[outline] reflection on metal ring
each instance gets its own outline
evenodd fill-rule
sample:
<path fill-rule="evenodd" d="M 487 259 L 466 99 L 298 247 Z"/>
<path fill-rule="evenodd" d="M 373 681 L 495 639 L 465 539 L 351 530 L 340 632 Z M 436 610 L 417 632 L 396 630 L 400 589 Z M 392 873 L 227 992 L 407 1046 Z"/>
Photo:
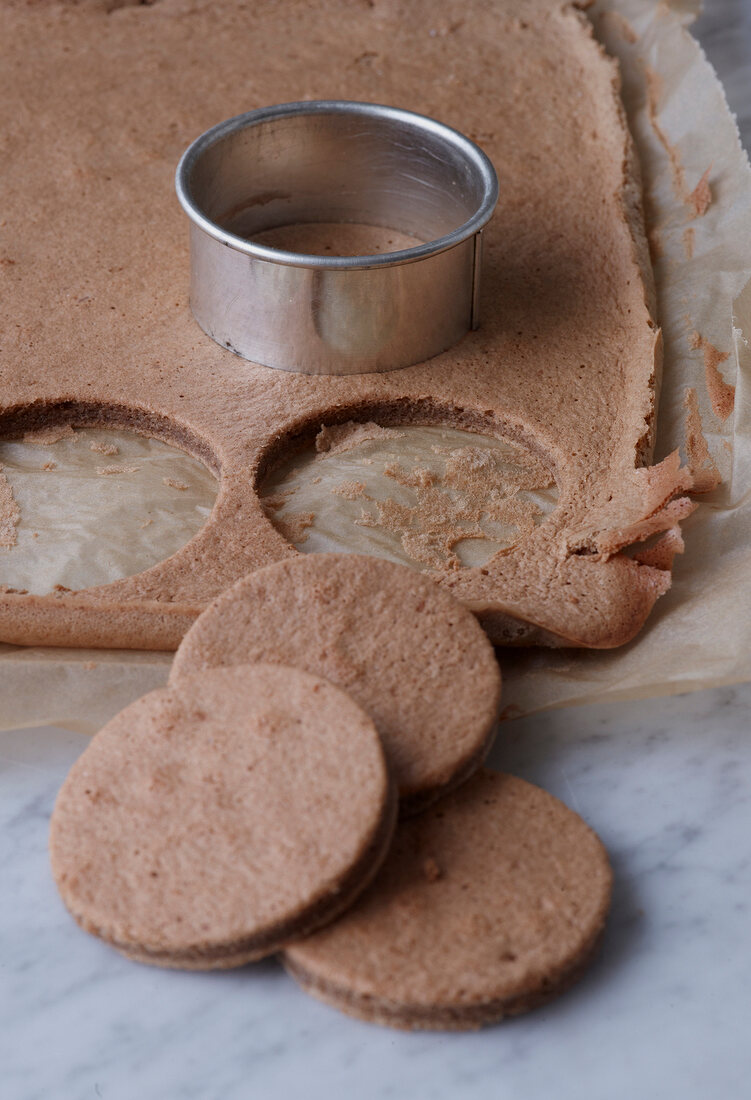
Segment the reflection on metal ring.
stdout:
<path fill-rule="evenodd" d="M 254 362 L 283 369 L 318 374 L 348 374 L 391 370 L 428 359 L 456 343 L 477 321 L 482 228 L 491 217 L 498 198 L 498 182 L 490 160 L 471 140 L 433 119 L 393 107 L 346 101 L 314 101 L 273 106 L 238 116 L 209 129 L 186 149 L 176 172 L 177 197 L 191 220 L 191 307 L 198 323 L 217 343 Z M 313 222 L 352 223 L 400 231 L 418 240 L 413 247 L 370 255 L 315 255 L 284 250 L 253 240 L 267 229 Z"/>

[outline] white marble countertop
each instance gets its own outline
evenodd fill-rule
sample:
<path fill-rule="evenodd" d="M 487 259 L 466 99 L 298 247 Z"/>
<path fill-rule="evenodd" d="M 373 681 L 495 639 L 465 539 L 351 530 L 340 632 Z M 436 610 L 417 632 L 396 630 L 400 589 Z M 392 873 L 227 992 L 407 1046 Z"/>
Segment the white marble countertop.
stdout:
<path fill-rule="evenodd" d="M 202 1100 L 374 1098 L 537 1100 L 649 1100 L 661 1098 L 740 1100 L 748 1095 L 751 1070 L 751 925 L 749 921 L 751 844 L 751 684 L 670 698 L 559 711 L 507 724 L 490 762 L 540 784 L 568 803 L 599 831 L 612 856 L 616 877 L 613 911 L 600 959 L 578 986 L 549 1006 L 477 1034 L 402 1033 L 356 1022 L 306 997 L 273 961 L 229 973 L 195 974 L 165 971 L 134 964 L 77 928 L 58 898 L 47 864 L 47 827 L 57 788 L 87 739 L 58 729 L 0 735 L 1 826 L 0 891 L 0 1096 L 5 1100 L 172 1100 Z"/>
<path fill-rule="evenodd" d="M 197 974 L 162 971 L 129 962 L 76 927 L 58 898 L 47 864 L 47 827 L 56 791 L 87 739 L 60 729 L 0 733 L 0 1099 L 5 1100 L 173 1100 L 383 1098 L 408 1096 L 421 1100 L 544 1100 L 648 1100 L 662 1098 L 739 1100 L 751 1094 L 751 720 L 751 684 L 670 698 L 557 711 L 507 724 L 489 762 L 540 784 L 578 811 L 602 835 L 617 873 L 613 912 L 600 959 L 576 988 L 547 1007 L 477 1034 L 399 1033 L 355 1022 L 304 996 L 273 961 L 231 973 Z M 723 79 L 747 143 L 751 144 L 751 2 L 709 0 L 697 33 Z"/>

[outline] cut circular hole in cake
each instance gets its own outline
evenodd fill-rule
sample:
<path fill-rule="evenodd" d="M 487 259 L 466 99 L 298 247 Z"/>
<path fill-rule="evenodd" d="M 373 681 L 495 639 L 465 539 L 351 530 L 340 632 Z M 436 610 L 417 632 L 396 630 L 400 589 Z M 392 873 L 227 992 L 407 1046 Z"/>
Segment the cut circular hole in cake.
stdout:
<path fill-rule="evenodd" d="M 175 553 L 199 532 L 211 513 L 218 490 L 218 480 L 203 461 L 156 438 L 117 426 L 76 427 L 53 419 L 51 409 L 50 420 L 25 427 L 23 420 L 0 425 L 0 518 L 0 585 L 6 590 L 43 595 L 62 589 L 78 590 L 104 584 L 141 572 Z M 157 427 L 157 433 L 164 438 L 171 433 Z"/>
<path fill-rule="evenodd" d="M 550 515 L 558 503 L 558 488 L 549 465 L 533 449 L 517 440 L 446 425 L 386 422 L 382 416 L 379 420 L 354 420 L 322 426 L 314 437 L 290 454 L 283 454 L 261 484 L 258 496 L 271 523 L 302 552 L 353 552 L 371 554 L 424 571 L 480 566 L 495 554 L 513 548 Z"/>

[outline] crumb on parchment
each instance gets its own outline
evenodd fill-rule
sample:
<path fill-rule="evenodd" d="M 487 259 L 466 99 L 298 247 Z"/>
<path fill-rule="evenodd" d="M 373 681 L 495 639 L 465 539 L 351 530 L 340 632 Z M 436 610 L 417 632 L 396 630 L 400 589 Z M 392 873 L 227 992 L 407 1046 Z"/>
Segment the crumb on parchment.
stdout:
<path fill-rule="evenodd" d="M 112 465 L 104 467 L 98 467 L 96 472 L 100 476 L 113 476 L 133 473 L 139 470 L 140 466 L 123 464 L 125 465 Z"/>
<path fill-rule="evenodd" d="M 274 523 L 280 533 L 288 542 L 299 545 L 308 540 L 307 528 L 313 525 L 316 515 L 312 512 L 306 513 L 289 513 L 283 518 L 277 518 Z"/>
<path fill-rule="evenodd" d="M 119 449 L 115 444 L 102 441 L 92 441 L 90 444 L 90 451 L 98 453 L 107 456 L 113 456 L 119 454 Z"/>
<path fill-rule="evenodd" d="M 74 438 L 75 434 L 74 430 L 69 424 L 38 428 L 25 432 L 22 438 L 22 443 L 40 446 L 50 446 L 64 439 Z"/>
<path fill-rule="evenodd" d="M 11 549 L 17 543 L 17 526 L 21 517 L 20 509 L 14 497 L 11 486 L 0 465 L 0 548 Z"/>
<path fill-rule="evenodd" d="M 318 453 L 335 454 L 341 454 L 369 441 L 401 438 L 403 433 L 395 429 L 385 428 L 373 422 L 357 422 L 351 421 L 342 424 L 327 426 L 322 426 L 315 439 L 315 449 Z"/>

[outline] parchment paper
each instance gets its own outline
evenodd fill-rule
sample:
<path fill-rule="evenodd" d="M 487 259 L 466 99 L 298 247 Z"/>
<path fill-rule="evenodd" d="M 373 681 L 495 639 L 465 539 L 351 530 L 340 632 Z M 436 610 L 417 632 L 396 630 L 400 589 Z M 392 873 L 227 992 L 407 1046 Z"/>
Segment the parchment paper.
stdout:
<path fill-rule="evenodd" d="M 685 448 L 685 389 L 695 388 L 706 439 L 723 480 L 684 526 L 687 554 L 675 560 L 673 588 L 659 602 L 644 630 L 632 644 L 614 651 L 549 650 L 503 651 L 505 717 L 571 704 L 679 692 L 751 678 L 751 353 L 745 335 L 751 332 L 751 170 L 719 82 L 687 27 L 697 8 L 695 1 L 598 0 L 589 11 L 598 36 L 621 64 L 626 108 L 641 158 L 665 346 L 665 364 L 658 425 L 658 459 L 677 446 Z M 0 646 L 0 729 L 50 723 L 92 733 L 131 700 L 165 682 L 172 654 L 69 650 Z M 201 516 L 211 504 L 214 488 L 210 478 L 186 477 L 185 456 L 162 457 L 153 476 L 142 471 L 139 491 L 148 501 L 167 475 L 190 487 L 179 491 L 182 508 Z M 139 537 L 118 561 L 120 572 L 136 572 L 175 550 L 174 540 L 161 546 L 156 532 L 149 534 L 147 558 Z M 736 387 L 734 410 L 723 422 L 713 410 L 706 382 L 706 356 L 717 363 L 723 381 Z M 691 195 L 707 169 L 710 203 L 702 214 L 706 191 Z M 102 519 L 91 522 L 86 532 L 94 541 Z M 61 570 L 69 568 L 69 555 L 62 552 L 57 562 Z M 54 568 L 47 571 L 45 583 L 57 583 Z M 46 449 L 50 460 L 56 460 L 56 445 Z M 86 476 L 80 476 L 81 493 L 86 493 Z M 114 461 L 96 455 L 97 465 Z M 152 444 L 139 442 L 146 454 Z"/>
<path fill-rule="evenodd" d="M 158 563 L 184 545 L 207 522 L 219 483 L 201 462 L 160 442 L 133 434 L 84 428 L 49 445 L 17 440 L 0 441 L 0 466 L 13 491 L 21 515 L 14 547 L 0 551 L 0 584 L 39 595 L 51 592 L 57 584 L 73 589 L 108 583 Z"/>
<path fill-rule="evenodd" d="M 303 552 L 356 552 L 374 554 L 423 571 L 449 562 L 466 567 L 480 567 L 495 553 L 517 543 L 524 533 L 554 510 L 559 493 L 547 471 L 528 467 L 529 451 L 513 443 L 470 432 L 440 427 L 405 426 L 343 450 L 317 451 L 314 444 L 277 469 L 262 487 L 262 498 L 273 523 Z M 409 546 L 410 534 L 428 528 L 436 537 L 426 546 Z M 384 501 L 391 514 L 383 515 Z"/>

